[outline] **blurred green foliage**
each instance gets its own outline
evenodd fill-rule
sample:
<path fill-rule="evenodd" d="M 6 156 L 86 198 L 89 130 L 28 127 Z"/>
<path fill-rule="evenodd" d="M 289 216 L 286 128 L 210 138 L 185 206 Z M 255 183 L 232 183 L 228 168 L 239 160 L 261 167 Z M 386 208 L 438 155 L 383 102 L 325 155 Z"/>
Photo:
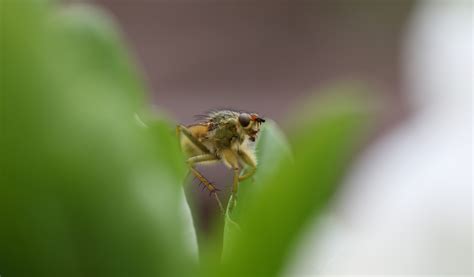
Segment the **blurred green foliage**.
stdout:
<path fill-rule="evenodd" d="M 143 88 L 109 17 L 87 7 L 70 7 L 63 9 L 45 1 L 2 1 L 1 16 L 1 111 L 0 240 L 0 275 L 8 276 L 181 276 L 190 274 L 192 263 L 184 245 L 178 202 L 184 168 L 181 154 L 170 125 L 160 121 L 148 131 L 139 127 L 132 116 L 145 105 Z"/>
<path fill-rule="evenodd" d="M 355 84 L 334 86 L 323 93 L 326 97 L 319 97 L 300 113 L 294 116 L 295 128 L 292 138 L 293 155 L 289 152 L 284 138 L 276 125 L 271 122 L 263 131 L 262 137 L 258 144 L 258 158 L 268 163 L 260 162 L 259 167 L 260 174 L 254 184 L 242 184 L 241 188 L 245 196 L 239 196 L 238 206 L 230 216 L 233 220 L 228 222 L 224 244 L 225 248 L 222 265 L 211 269 L 205 276 L 277 276 L 284 268 L 285 262 L 295 250 L 294 246 L 305 227 L 326 205 L 335 191 L 351 158 L 360 146 L 361 140 L 368 131 L 369 111 L 367 90 Z M 240 225 L 236 227 L 235 220 Z"/>
<path fill-rule="evenodd" d="M 357 86 L 336 87 L 326 93 L 331 97 L 317 99 L 293 117 L 296 127 L 289 142 L 273 121 L 267 121 L 257 144 L 259 168 L 255 178 L 241 184 L 237 207 L 228 217 L 241 226 L 227 224 L 224 236 L 224 256 L 221 264 L 219 250 L 202 260 L 202 270 L 198 271 L 184 231 L 187 227 L 181 211 L 181 184 L 185 174 L 184 162 L 169 120 L 157 119 L 144 129 L 133 118 L 146 107 L 143 86 L 109 17 L 89 7 L 70 6 L 61 8 L 49 1 L 17 1 L 1 0 L 0 97 L 0 169 L 0 275 L 5 276 L 197 276 L 274 276 L 280 273 L 307 222 L 321 211 L 334 192 L 352 155 L 367 131 L 369 107 Z"/>

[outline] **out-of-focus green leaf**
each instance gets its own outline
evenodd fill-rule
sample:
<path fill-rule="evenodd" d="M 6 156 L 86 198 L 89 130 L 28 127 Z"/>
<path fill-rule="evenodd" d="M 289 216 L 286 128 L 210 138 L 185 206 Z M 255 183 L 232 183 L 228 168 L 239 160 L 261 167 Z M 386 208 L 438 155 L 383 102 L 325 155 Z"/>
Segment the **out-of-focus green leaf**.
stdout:
<path fill-rule="evenodd" d="M 283 161 L 272 176 L 264 180 L 260 190 L 255 191 L 246 204 L 245 212 L 241 213 L 239 220 L 241 232 L 234 232 L 226 242 L 226 250 L 222 266 L 210 267 L 209 276 L 275 276 L 281 271 L 288 256 L 293 251 L 293 246 L 306 223 L 323 208 L 335 190 L 337 184 L 343 176 L 345 168 L 367 130 L 369 119 L 369 106 L 365 101 L 364 90 L 348 86 L 335 88 L 327 92 L 328 98 L 315 104 L 310 104 L 304 109 L 307 113 L 301 113 L 295 117 L 301 123 L 300 128 L 291 134 L 296 134 L 292 140 L 294 152 L 294 163 L 287 159 Z"/>
<path fill-rule="evenodd" d="M 293 159 L 289 143 L 283 132 L 274 121 L 270 119 L 266 119 L 266 122 L 262 125 L 261 132 L 256 143 L 256 151 L 258 163 L 258 169 L 252 179 L 248 179 L 241 183 L 239 191 L 242 194 L 252 193 L 249 190 L 259 189 L 258 184 L 263 184 L 266 178 L 273 175 L 283 161 L 292 161 Z M 251 184 L 253 183 L 257 184 L 257 186 Z"/>
<path fill-rule="evenodd" d="M 262 126 L 261 133 L 257 140 L 255 147 L 257 156 L 258 166 L 256 173 L 250 178 L 240 183 L 238 197 L 238 204 L 232 213 L 232 217 L 238 219 L 245 208 L 246 204 L 245 204 L 257 191 L 261 190 L 263 185 L 265 185 L 265 180 L 276 173 L 279 169 L 280 165 L 285 161 L 289 162 L 293 161 L 291 150 L 287 139 L 282 131 L 273 120 L 267 119 L 265 123 Z"/>
<path fill-rule="evenodd" d="M 261 133 L 257 140 L 256 151 L 258 163 L 258 170 L 255 175 L 255 183 L 263 183 L 264 179 L 274 174 L 275 170 L 279 168 L 280 163 L 284 161 L 292 161 L 293 159 L 289 143 L 284 133 L 273 120 L 267 118 L 265 123 L 263 123 Z M 250 186 L 242 185 L 245 187 L 251 187 Z"/>
<path fill-rule="evenodd" d="M 227 241 L 231 241 L 240 231 L 241 233 L 241 229 L 238 223 L 231 218 L 230 206 L 228 204 L 224 217 L 224 227 L 223 242 L 222 257 L 227 257 L 225 256 L 229 255 L 226 248 L 226 243 Z M 230 203 L 236 199 L 233 199 L 233 195 L 231 195 L 229 200 L 229 204 Z"/>
<path fill-rule="evenodd" d="M 181 156 L 172 128 L 163 123 L 149 132 L 136 124 L 133 114 L 144 107 L 143 90 L 112 23 L 106 16 L 90 8 L 70 8 L 62 10 L 47 1 L 32 0 L 12 1 L 4 0 L 1 4 L 0 15 L 1 25 L 0 63 L 1 69 L 0 132 L 0 275 L 6 276 L 188 276 L 193 268 L 183 242 L 179 203 L 181 179 L 184 171 L 183 165 L 177 162 Z"/>
<path fill-rule="evenodd" d="M 255 147 L 257 156 L 258 168 L 254 176 L 240 183 L 237 204 L 231 214 L 228 209 L 226 210 L 225 221 L 223 251 L 223 256 L 227 255 L 226 246 L 230 236 L 233 236 L 235 232 L 241 232 L 238 223 L 242 214 L 245 213 L 245 208 L 248 202 L 252 202 L 252 197 L 256 195 L 258 191 L 263 189 L 262 186 L 266 184 L 265 180 L 272 176 L 279 170 L 280 166 L 283 162 L 293 161 L 290 146 L 284 134 L 279 128 L 277 124 L 272 119 L 266 119 L 266 122 L 262 125 L 261 132 L 257 140 Z M 229 199 L 230 204 L 234 199 Z"/>

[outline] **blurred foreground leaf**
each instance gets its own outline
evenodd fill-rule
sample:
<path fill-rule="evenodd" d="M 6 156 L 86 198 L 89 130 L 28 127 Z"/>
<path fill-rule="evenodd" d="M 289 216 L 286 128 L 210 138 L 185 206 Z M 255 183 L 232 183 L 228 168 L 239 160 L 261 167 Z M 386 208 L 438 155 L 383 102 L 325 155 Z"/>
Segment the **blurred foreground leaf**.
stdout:
<path fill-rule="evenodd" d="M 248 179 L 241 183 L 239 189 L 239 197 L 241 194 L 243 199 L 247 195 L 251 195 L 261 188 L 262 185 L 265 184 L 265 180 L 274 174 L 279 168 L 282 162 L 293 162 L 293 157 L 291 152 L 291 148 L 288 141 L 283 132 L 273 120 L 267 119 L 265 123 L 262 126 L 261 132 L 256 143 L 256 150 L 258 165 L 258 169 L 253 177 L 253 178 Z"/>
<path fill-rule="evenodd" d="M 232 236 L 241 231 L 239 226 L 240 218 L 245 211 L 245 208 L 251 199 L 258 191 L 262 190 L 264 185 L 269 185 L 264 181 L 279 171 L 281 164 L 285 162 L 293 162 L 293 158 L 289 144 L 283 132 L 272 119 L 266 119 L 266 121 L 262 126 L 261 132 L 255 145 L 258 164 L 258 169 L 253 177 L 242 182 L 239 186 L 238 200 L 237 205 L 231 214 L 227 208 L 225 218 L 223 257 L 227 255 L 227 246 Z M 233 201 L 230 198 L 229 202 Z"/>
<path fill-rule="evenodd" d="M 370 106 L 367 101 L 365 90 L 352 86 L 340 86 L 327 91 L 326 99 L 318 98 L 316 103 L 312 102 L 302 109 L 305 113 L 299 113 L 292 122 L 300 122 L 299 128 L 291 133 L 295 135 L 292 140 L 294 152 L 294 163 L 291 159 L 275 160 L 278 165 L 269 178 L 263 178 L 261 184 L 254 184 L 260 188 L 251 193 L 246 194 L 246 202 L 238 217 L 238 221 L 241 230 L 230 229 L 232 234 L 227 236 L 224 259 L 222 266 L 206 267 L 209 271 L 204 275 L 217 276 L 274 276 L 279 274 L 283 267 L 306 223 L 323 209 L 335 190 L 337 184 L 343 176 L 347 164 L 365 136 L 369 125 Z M 264 142 L 271 145 L 271 139 Z M 271 159 L 265 162 L 273 163 Z M 265 167 L 263 161 L 260 166 Z"/>
<path fill-rule="evenodd" d="M 148 132 L 134 122 L 133 114 L 144 107 L 143 90 L 112 23 L 106 16 L 88 7 L 69 7 L 62 11 L 48 1 L 7 1 L 1 1 L 0 92 L 1 131 L 0 136 L 0 275 L 5 276 L 187 276 L 193 268 L 183 242 L 179 203 L 181 178 L 184 172 L 183 164 L 178 163 L 182 158 L 171 128 L 165 122 Z"/>

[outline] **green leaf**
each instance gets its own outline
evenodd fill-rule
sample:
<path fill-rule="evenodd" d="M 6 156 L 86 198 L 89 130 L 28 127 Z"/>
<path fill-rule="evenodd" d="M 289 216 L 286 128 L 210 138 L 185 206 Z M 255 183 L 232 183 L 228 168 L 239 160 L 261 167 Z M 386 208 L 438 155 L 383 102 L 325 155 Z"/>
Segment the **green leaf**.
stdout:
<path fill-rule="evenodd" d="M 247 204 L 258 191 L 263 189 L 263 185 L 265 185 L 265 180 L 269 178 L 277 172 L 283 162 L 293 161 L 293 158 L 288 141 L 283 132 L 274 121 L 270 119 L 266 119 L 266 121 L 262 126 L 261 132 L 257 140 L 255 147 L 257 156 L 258 168 L 254 176 L 240 183 L 237 204 L 232 212 L 229 211 L 229 206 L 226 210 L 224 233 L 223 254 L 225 257 L 227 250 L 227 244 L 234 232 L 240 232 L 240 228 L 238 224 L 241 216 L 245 211 Z M 234 199 L 230 198 L 228 203 L 232 203 Z"/>
<path fill-rule="evenodd" d="M 256 151 L 258 163 L 258 169 L 255 175 L 254 174 L 255 183 L 263 183 L 264 180 L 275 173 L 281 163 L 286 160 L 291 161 L 293 160 L 290 146 L 288 140 L 283 132 L 274 121 L 270 119 L 266 119 L 266 121 L 262 126 L 261 133 L 256 142 Z M 242 185 L 243 189 L 256 187 L 251 185 L 252 180 L 246 180 Z M 245 184 L 249 182 L 249 186 Z"/>
<path fill-rule="evenodd" d="M 8 276 L 187 276 L 194 268 L 184 244 L 183 229 L 179 204 L 184 163 L 177 163 L 182 157 L 174 137 L 173 129 L 163 121 L 151 131 L 145 130 L 136 124 L 133 115 L 144 107 L 144 90 L 111 20 L 105 15 L 91 8 L 68 6 L 64 11 L 46 1 L 3 1 L 0 12 L 1 24 L 0 72 L 1 76 L 0 120 L 0 216 L 2 223 L 0 230 L 0 275 Z"/>
<path fill-rule="evenodd" d="M 348 85 L 330 89 L 326 94 L 326 99 L 318 98 L 316 104 L 311 100 L 301 113 L 297 114 L 292 122 L 301 122 L 299 128 L 291 132 L 294 136 L 291 141 L 294 151 L 294 162 L 286 158 L 271 177 L 263 179 L 263 183 L 258 185 L 261 189 L 252 192 L 238 221 L 241 231 L 232 233 L 226 241 L 226 254 L 222 265 L 214 267 L 206 275 L 213 276 L 275 276 L 281 271 L 306 223 L 323 209 L 334 192 L 352 156 L 367 133 L 369 120 L 370 109 L 364 88 Z"/>
<path fill-rule="evenodd" d="M 236 208 L 232 213 L 235 218 L 239 218 L 242 211 L 246 206 L 245 202 L 257 192 L 262 189 L 266 179 L 274 175 L 279 169 L 280 165 L 284 162 L 292 162 L 293 158 L 288 141 L 283 132 L 274 121 L 270 119 L 266 119 L 266 121 L 262 126 L 261 133 L 257 140 L 255 148 L 258 164 L 256 173 L 250 178 L 240 183 L 239 188 L 239 202 Z"/>

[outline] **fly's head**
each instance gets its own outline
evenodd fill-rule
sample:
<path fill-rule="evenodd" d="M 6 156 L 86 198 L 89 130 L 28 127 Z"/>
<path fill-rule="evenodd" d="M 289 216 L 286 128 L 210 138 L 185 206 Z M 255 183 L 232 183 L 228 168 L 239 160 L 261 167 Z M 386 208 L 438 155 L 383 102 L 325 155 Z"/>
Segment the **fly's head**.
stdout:
<path fill-rule="evenodd" d="M 260 129 L 261 124 L 265 122 L 265 120 L 255 113 L 249 113 L 241 112 L 238 117 L 238 122 L 244 133 L 249 136 L 250 141 L 255 141 L 258 133 Z"/>

